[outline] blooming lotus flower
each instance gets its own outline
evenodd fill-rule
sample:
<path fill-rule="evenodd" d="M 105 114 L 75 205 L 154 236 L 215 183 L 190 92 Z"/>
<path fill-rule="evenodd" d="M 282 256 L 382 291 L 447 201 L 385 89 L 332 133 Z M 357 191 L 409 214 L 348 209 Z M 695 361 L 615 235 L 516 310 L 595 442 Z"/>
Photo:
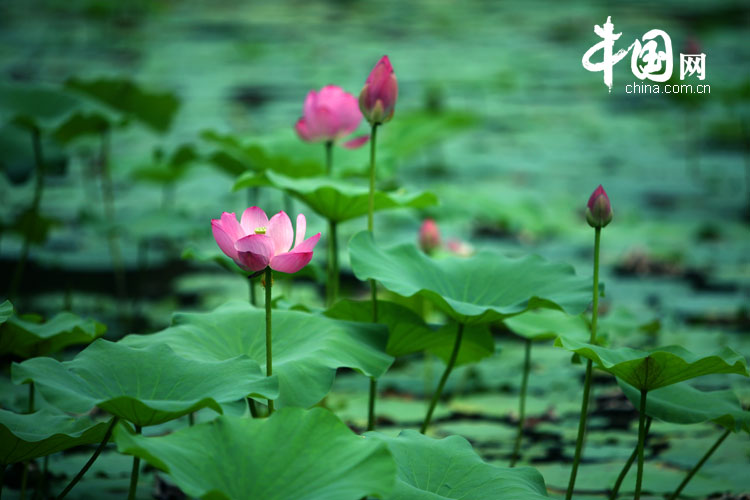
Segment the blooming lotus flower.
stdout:
<path fill-rule="evenodd" d="M 214 238 L 223 252 L 245 270 L 255 272 L 263 270 L 267 267 L 285 273 L 295 273 L 307 265 L 313 257 L 313 250 L 321 236 L 319 233 L 305 240 L 306 220 L 303 214 L 298 214 L 295 236 L 290 218 L 282 210 L 269 220 L 264 211 L 256 205 L 245 210 L 239 223 L 234 213 L 224 212 L 220 219 L 211 220 Z"/>
<path fill-rule="evenodd" d="M 610 223 L 613 217 L 613 213 L 608 195 L 600 184 L 597 189 L 592 194 L 587 204 L 586 214 L 586 218 L 589 225 L 596 228 L 600 228 L 604 227 Z"/>
<path fill-rule="evenodd" d="M 388 122 L 393 116 L 398 93 L 398 87 L 396 78 L 388 56 L 383 56 L 373 69 L 368 77 L 359 97 L 359 106 L 362 113 L 371 125 L 375 125 Z"/>
<path fill-rule="evenodd" d="M 419 235 L 419 246 L 425 253 L 429 254 L 439 248 L 441 244 L 440 232 L 436 223 L 433 219 L 429 218 L 424 220 L 420 228 Z"/>
<path fill-rule="evenodd" d="M 324 87 L 318 92 L 311 90 L 306 97 L 303 109 L 303 116 L 295 123 L 295 129 L 300 138 L 307 142 L 334 142 L 354 132 L 360 124 L 362 117 L 356 98 L 337 86 L 330 85 Z M 368 140 L 369 136 L 365 135 L 353 139 L 343 144 L 345 148 L 353 149 L 362 145 Z"/>

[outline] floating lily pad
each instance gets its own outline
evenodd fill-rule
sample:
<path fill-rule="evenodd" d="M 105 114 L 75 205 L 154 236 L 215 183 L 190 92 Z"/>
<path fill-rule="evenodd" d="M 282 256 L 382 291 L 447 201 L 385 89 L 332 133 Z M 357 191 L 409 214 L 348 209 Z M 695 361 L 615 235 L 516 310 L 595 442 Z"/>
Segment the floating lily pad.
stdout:
<path fill-rule="evenodd" d="M 539 309 L 541 310 L 530 311 L 504 320 L 505 325 L 515 334 L 533 341 L 542 341 L 554 339 L 559 336 L 563 336 L 586 341 L 590 335 L 590 326 L 587 320 L 581 315 L 572 316 L 553 309 Z"/>
<path fill-rule="evenodd" d="M 469 324 L 486 323 L 507 318 L 533 308 L 550 308 L 562 310 L 570 314 L 580 314 L 590 302 L 590 280 L 576 276 L 572 267 L 566 264 L 550 262 L 538 256 L 510 257 L 490 251 L 481 252 L 470 259 L 452 258 L 433 260 L 410 244 L 384 248 L 377 246 L 369 232 L 363 230 L 350 240 L 349 249 L 352 269 L 359 280 L 375 279 L 387 289 L 402 296 L 422 295 L 458 322 Z"/>
<path fill-rule="evenodd" d="M 302 312 L 285 310 L 273 310 L 273 370 L 279 381 L 279 395 L 276 399 L 277 406 L 292 406 L 309 407 L 321 400 L 329 391 L 338 368 L 350 368 L 371 377 L 380 377 L 394 361 L 386 352 L 387 329 L 381 325 L 347 322 Z M 151 335 L 130 335 L 122 341 L 131 346 L 168 344 L 179 356 L 200 361 L 229 359 L 245 354 L 265 368 L 265 311 L 241 302 L 229 302 L 208 313 L 179 313 L 174 315 L 171 327 Z"/>
<path fill-rule="evenodd" d="M 395 357 L 424 351 L 428 351 L 437 355 L 447 363 L 455 342 L 456 328 L 455 324 L 440 327 L 426 324 L 421 317 L 407 307 L 389 301 L 378 301 L 378 323 L 387 326 L 389 331 L 388 343 L 386 349 L 387 353 Z M 483 327 L 466 328 L 456 363 L 459 365 L 474 362 L 490 355 L 494 352 L 494 342 L 488 329 Z M 323 313 L 329 317 L 350 321 L 371 322 L 372 314 L 372 303 L 367 301 L 342 300 Z"/>
<path fill-rule="evenodd" d="M 137 456 L 168 473 L 176 484 L 189 496 L 199 498 L 225 499 L 304 500 L 322 499 L 331 500 L 349 500 L 371 496 L 387 498 L 394 484 L 395 466 L 386 446 L 378 440 L 357 436 L 329 411 L 319 408 L 308 410 L 297 408 L 284 408 L 267 419 L 252 419 L 224 416 L 213 421 L 182 429 L 170 435 L 150 438 L 132 434 L 122 427 L 115 429 L 116 441 L 120 452 Z"/>
<path fill-rule="evenodd" d="M 730 348 L 726 347 L 708 355 L 697 355 L 679 346 L 666 346 L 645 351 L 629 348 L 612 349 L 588 344 L 559 336 L 554 344 L 592 360 L 599 367 L 640 390 L 652 390 L 704 375 L 723 373 L 733 373 L 749 376 L 745 358 Z"/>
<path fill-rule="evenodd" d="M 265 377 L 255 361 L 241 356 L 217 362 L 189 360 L 179 357 L 166 345 L 154 345 L 139 349 L 99 339 L 81 352 L 72 361 L 61 362 L 45 357 L 31 359 L 12 366 L 12 378 L 15 383 L 33 383 L 49 403 L 65 411 L 83 413 L 96 406 L 140 426 L 154 425 L 165 422 L 205 407 L 223 413 L 220 403 L 235 401 L 249 395 L 274 398 L 277 392 L 276 379 Z"/>
<path fill-rule="evenodd" d="M 71 78 L 65 84 L 66 88 L 76 91 L 123 114 L 129 118 L 133 118 L 146 125 L 157 132 L 165 132 L 169 129 L 180 104 L 179 100 L 172 92 L 160 92 L 146 91 L 130 80 L 114 78 L 103 78 L 91 80 L 84 80 L 76 78 Z"/>
<path fill-rule="evenodd" d="M 750 433 L 750 412 L 743 409 L 735 393 L 731 390 L 703 391 L 693 387 L 684 381 L 649 392 L 646 405 L 646 415 L 667 422 L 679 424 L 693 424 L 711 421 L 734 432 L 744 431 Z M 638 407 L 640 403 L 640 391 L 623 381 L 618 379 L 619 386 L 634 406 Z"/>
<path fill-rule="evenodd" d="M 292 178 L 270 171 L 259 173 L 246 173 L 240 176 L 234 186 L 235 190 L 256 186 L 270 186 L 283 190 L 306 204 L 319 215 L 335 222 L 341 222 L 367 215 L 369 205 L 369 189 L 363 184 L 353 184 L 345 181 L 323 177 Z M 434 194 L 426 192 L 408 193 L 400 191 L 392 192 L 375 191 L 374 211 L 402 208 L 423 208 L 436 205 L 438 201 Z"/>
<path fill-rule="evenodd" d="M 0 409 L 0 464 L 8 464 L 20 462 L 47 455 L 81 445 L 101 442 L 109 424 L 105 422 L 97 423 L 87 417 L 74 417 L 46 410 L 42 410 L 29 414 L 20 414 Z"/>
<path fill-rule="evenodd" d="M 102 336 L 106 331 L 106 326 L 92 319 L 85 319 L 68 312 L 63 312 L 56 315 L 46 322 L 33 321 L 27 318 L 15 316 L 0 324 L 0 354 L 11 354 L 25 358 L 48 355 L 59 351 L 70 345 L 87 344 Z"/>
<path fill-rule="evenodd" d="M 533 500 L 548 497 L 543 477 L 535 469 L 526 467 L 506 468 L 486 463 L 476 454 L 467 440 L 457 435 L 438 440 L 423 435 L 415 431 L 406 430 L 396 438 L 379 433 L 367 433 L 365 437 L 386 443 L 396 462 L 398 470 L 396 485 L 389 500 L 487 499 L 520 500 Z"/>

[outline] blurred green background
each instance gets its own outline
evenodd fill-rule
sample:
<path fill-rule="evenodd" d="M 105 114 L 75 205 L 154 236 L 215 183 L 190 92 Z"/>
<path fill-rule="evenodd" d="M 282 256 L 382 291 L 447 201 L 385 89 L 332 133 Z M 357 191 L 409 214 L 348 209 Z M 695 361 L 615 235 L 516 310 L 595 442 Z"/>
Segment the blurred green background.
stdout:
<path fill-rule="evenodd" d="M 246 282 L 212 263 L 181 257 L 186 248 L 201 256 L 218 253 L 210 231 L 210 219 L 257 204 L 270 213 L 289 208 L 290 202 L 273 190 L 231 192 L 235 178 L 211 160 L 218 146 L 205 135 L 208 130 L 263 147 L 269 155 L 323 163 L 323 146 L 302 143 L 292 130 L 308 91 L 333 83 L 357 95 L 375 61 L 388 53 L 400 85 L 395 118 L 380 130 L 378 177 L 382 188 L 432 191 L 441 203 L 428 209 L 377 213 L 376 232 L 380 243 L 415 241 L 423 218 L 436 218 L 444 240 L 457 237 L 478 249 L 490 246 L 512 253 L 534 252 L 573 264 L 582 275 L 590 275 L 593 235 L 583 216 L 586 200 L 599 183 L 605 185 L 615 216 L 602 238 L 603 311 L 625 325 L 610 332 L 639 345 L 679 343 L 695 351 L 727 343 L 747 355 L 750 348 L 750 3 L 737 1 L 594 2 L 314 1 L 243 2 L 54 0 L 0 3 L 0 83 L 4 88 L 59 87 L 70 78 L 129 78 L 148 91 L 175 93 L 181 106 L 163 134 L 133 122 L 112 132 L 110 162 L 114 199 L 114 219 L 108 218 L 95 168 L 99 140 L 85 138 L 65 145 L 42 137 L 49 165 L 40 211 L 51 222 L 48 234 L 33 246 L 14 303 L 19 311 L 49 314 L 64 309 L 105 322 L 109 338 L 166 327 L 175 309 L 205 309 L 247 294 Z M 624 48 L 653 27 L 671 35 L 675 63 L 690 42 L 705 51 L 709 95 L 627 95 L 624 85 L 635 82 L 628 57 L 614 68 L 614 88 L 609 94 L 600 74 L 583 70 L 580 57 L 599 39 L 592 30 L 609 16 L 622 36 L 615 48 Z M 454 378 L 453 419 L 438 427 L 438 433 L 461 433 L 489 460 L 506 461 L 522 347 L 498 331 L 501 353 Z M 551 488 L 564 488 L 577 416 L 578 386 L 557 401 L 548 398 L 562 372 L 574 378 L 581 370 L 554 348 L 535 349 L 541 361 L 531 378 L 531 410 L 542 422 L 526 460 L 539 467 Z M 5 123 L 0 131 L 0 223 L 0 293 L 7 294 L 23 245 L 23 215 L 34 195 L 34 164 L 28 132 Z M 596 414 L 580 485 L 595 492 L 600 474 L 615 474 L 632 447 L 632 408 L 605 379 Z M 424 385 L 421 359 L 400 364 L 382 387 L 394 394 L 380 406 L 394 429 L 416 424 L 403 415 L 422 415 L 423 402 L 411 399 Z M 750 461 L 747 436 L 737 436 L 691 486 L 697 496 L 720 490 L 750 491 L 748 478 L 736 473 Z M 660 447 L 657 425 L 650 452 L 659 461 L 667 491 L 713 436 L 711 426 L 692 427 L 689 436 Z M 308 215 L 308 230 L 324 233 L 314 259 L 320 271 L 278 288 L 289 304 L 322 305 L 325 222 L 294 200 L 291 211 Z M 345 417 L 360 425 L 365 404 L 365 381 L 343 377 L 330 403 Z M 334 171 L 366 186 L 367 150 L 335 150 Z M 168 183 L 163 182 L 164 160 L 182 145 L 192 146 L 196 157 Z M 118 291 L 107 236 L 112 229 L 117 234 L 125 281 Z M 346 249 L 342 244 L 343 294 L 365 296 L 366 289 L 350 274 Z M 363 217 L 341 225 L 343 240 L 366 226 Z M 744 404 L 750 403 L 748 382 L 731 379 Z M 688 431 L 661 430 L 672 438 Z M 461 420 L 468 411 L 479 419 Z"/>

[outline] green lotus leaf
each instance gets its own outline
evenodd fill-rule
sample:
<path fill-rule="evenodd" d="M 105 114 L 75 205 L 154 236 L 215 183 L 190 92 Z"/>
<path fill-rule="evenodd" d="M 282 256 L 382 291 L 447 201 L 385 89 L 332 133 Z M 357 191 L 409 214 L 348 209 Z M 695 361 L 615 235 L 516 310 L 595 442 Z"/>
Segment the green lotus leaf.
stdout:
<path fill-rule="evenodd" d="M 299 160 L 293 157 L 281 154 L 271 154 L 257 144 L 245 144 L 237 137 L 229 134 L 224 135 L 211 131 L 204 131 L 200 136 L 205 140 L 217 148 L 217 149 L 208 155 L 208 161 L 223 171 L 233 176 L 238 176 L 247 172 L 261 172 L 267 170 L 271 170 L 293 178 L 320 175 L 324 173 L 324 169 L 320 162 L 305 159 Z"/>
<path fill-rule="evenodd" d="M 97 423 L 87 417 L 73 417 L 60 413 L 56 413 L 49 410 L 42 410 L 28 414 L 20 414 L 0 409 L 0 464 L 10 464 L 24 461 L 47 455 L 81 445 L 101 442 L 109 424 L 105 422 Z"/>
<path fill-rule="evenodd" d="M 0 304 L 0 326 L 8 320 L 13 314 L 14 309 L 12 303 L 8 300 L 6 300 Z"/>
<path fill-rule="evenodd" d="M 128 79 L 116 78 L 102 78 L 90 80 L 71 78 L 65 84 L 66 88 L 84 95 L 98 103 L 103 104 L 129 118 L 135 119 L 157 132 L 164 133 L 170 128 L 172 121 L 180 105 L 179 99 L 172 92 L 157 92 L 147 91 Z"/>
<path fill-rule="evenodd" d="M 63 312 L 56 315 L 46 322 L 38 322 L 16 316 L 12 317 L 0 325 L 0 354 L 11 354 L 25 358 L 48 355 L 59 351 L 70 345 L 85 344 L 91 343 L 106 332 L 106 326 L 92 319 L 85 319 L 68 312 Z"/>
<path fill-rule="evenodd" d="M 277 394 L 277 380 L 264 376 L 256 362 L 245 357 L 236 357 L 218 362 L 190 360 L 179 357 L 166 345 L 154 345 L 139 349 L 99 339 L 81 352 L 72 361 L 60 362 L 48 357 L 34 358 L 12 366 L 12 378 L 15 383 L 33 383 L 49 403 L 62 410 L 74 413 L 84 413 L 95 406 L 140 426 L 154 425 L 165 422 L 205 407 L 223 413 L 220 403 L 236 401 L 249 395 L 274 398 Z"/>
<path fill-rule="evenodd" d="M 646 408 L 646 415 L 662 421 L 679 424 L 693 424 L 711 421 L 734 432 L 744 431 L 750 433 L 750 412 L 743 409 L 735 393 L 731 390 L 703 391 L 693 387 L 686 382 L 660 388 L 648 393 Z M 636 408 L 640 405 L 640 394 L 639 390 L 618 378 L 618 384 L 624 393 Z"/>
<path fill-rule="evenodd" d="M 459 258 L 431 259 L 411 244 L 382 248 L 375 244 L 371 233 L 364 231 L 354 235 L 349 244 L 350 260 L 353 271 L 360 280 L 374 279 L 390 291 L 403 296 L 421 295 L 435 304 L 456 321 L 466 324 L 480 324 L 504 319 L 535 308 L 550 308 L 562 310 L 570 314 L 580 314 L 590 302 L 590 281 L 574 275 L 573 268 L 566 264 L 550 262 L 538 256 L 510 257 L 486 250 L 468 259 Z"/>
<path fill-rule="evenodd" d="M 476 454 L 467 440 L 459 436 L 452 436 L 438 440 L 423 435 L 415 431 L 406 430 L 397 437 L 391 437 L 375 432 L 366 433 L 365 437 L 386 443 L 397 465 L 397 475 L 395 488 L 388 500 L 493 499 L 512 500 L 534 500 L 548 497 L 543 477 L 534 469 L 529 467 L 507 468 L 486 463 Z"/>
<path fill-rule="evenodd" d="M 276 401 L 277 407 L 290 406 L 308 407 L 317 403 L 329 392 L 338 368 L 350 368 L 371 377 L 380 377 L 394 361 L 386 352 L 387 329 L 381 325 L 367 324 L 335 320 L 327 317 L 292 310 L 273 310 L 273 370 L 279 381 L 279 395 Z M 236 301 L 227 303 L 208 313 L 178 313 L 174 315 L 171 327 L 151 335 L 130 335 L 121 341 L 132 346 L 143 346 L 155 344 L 167 344 L 183 358 L 206 361 L 224 360 L 245 354 L 265 368 L 265 311 L 243 302 Z"/>
<path fill-rule="evenodd" d="M 590 325 L 583 315 L 569 315 L 555 309 L 541 309 L 524 313 L 504 320 L 505 325 L 516 335 L 534 341 L 552 340 L 559 336 L 563 336 L 586 341 L 590 336 Z"/>
<path fill-rule="evenodd" d="M 80 100 L 55 88 L 49 87 L 35 87 L 11 85 L 2 85 L 0 89 L 0 121 L 4 122 L 8 121 L 27 129 L 36 130 L 46 130 L 54 128 L 79 106 Z"/>
<path fill-rule="evenodd" d="M 342 222 L 368 214 L 369 192 L 367 186 L 325 177 L 317 177 L 291 178 L 272 171 L 260 173 L 247 172 L 239 177 L 234 186 L 235 190 L 256 186 L 271 186 L 284 191 L 303 202 L 320 215 L 335 222 Z M 402 208 L 424 208 L 438 204 L 434 194 L 426 192 L 409 194 L 401 191 L 393 192 L 376 191 L 374 203 L 374 211 Z"/>
<path fill-rule="evenodd" d="M 377 440 L 356 435 L 329 411 L 321 408 L 306 410 L 298 408 L 283 408 L 265 420 L 223 416 L 212 421 L 186 428 L 162 437 L 146 437 L 129 433 L 123 426 L 114 431 L 119 452 L 137 456 L 168 473 L 176 484 L 190 497 L 220 499 L 309 500 L 349 500 L 372 496 L 385 499 L 392 490 L 396 469 L 387 447 Z"/>
<path fill-rule="evenodd" d="M 563 337 L 558 337 L 554 344 L 592 360 L 600 368 L 640 390 L 653 390 L 704 375 L 724 373 L 733 373 L 749 376 L 745 358 L 730 348 L 725 347 L 713 353 L 702 355 L 695 354 L 679 346 L 666 346 L 644 351 L 625 347 L 613 349 L 589 344 Z"/>
<path fill-rule="evenodd" d="M 457 326 L 452 323 L 441 327 L 426 324 L 419 315 L 407 307 L 388 301 L 378 301 L 378 323 L 388 326 L 389 334 L 386 352 L 395 357 L 425 351 L 429 351 L 447 362 L 454 346 Z M 465 329 L 456 364 L 461 365 L 475 362 L 494 353 L 494 342 L 489 329 L 482 325 Z M 367 301 L 342 300 L 323 313 L 329 317 L 350 321 L 372 322 L 372 303 Z"/>
<path fill-rule="evenodd" d="M 99 135 L 108 130 L 113 126 L 123 124 L 123 119 L 104 110 L 78 110 L 69 116 L 54 129 L 53 134 L 54 138 L 62 144 L 66 144 L 82 137 Z"/>

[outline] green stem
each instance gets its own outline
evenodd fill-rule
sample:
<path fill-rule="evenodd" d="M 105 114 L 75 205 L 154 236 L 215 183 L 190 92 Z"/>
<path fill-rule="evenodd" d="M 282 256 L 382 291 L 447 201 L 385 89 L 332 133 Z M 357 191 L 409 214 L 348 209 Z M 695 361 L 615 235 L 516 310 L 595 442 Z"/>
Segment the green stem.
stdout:
<path fill-rule="evenodd" d="M 265 299 L 266 321 L 266 373 L 269 378 L 272 374 L 272 315 L 272 283 L 273 277 L 271 268 L 267 267 L 265 270 Z M 270 416 L 274 410 L 274 401 L 270 398 L 268 401 L 268 415 Z"/>
<path fill-rule="evenodd" d="M 250 305 L 255 306 L 257 305 L 257 300 L 255 282 L 253 278 L 249 277 L 248 276 L 249 296 Z"/>
<path fill-rule="evenodd" d="M 669 500 L 676 500 L 682 491 L 688 483 L 697 472 L 718 448 L 729 435 L 731 431 L 728 428 L 719 438 L 694 467 L 692 468 L 673 494 L 669 498 Z"/>
<path fill-rule="evenodd" d="M 376 148 L 377 128 L 378 124 L 373 124 L 371 129 L 370 144 L 369 193 L 368 204 L 368 230 L 372 235 L 374 232 L 374 203 L 376 172 Z M 368 411 L 368 430 L 374 430 L 375 426 L 375 406 L 377 391 L 377 380 L 371 377 L 370 384 Z M 371 292 L 371 296 L 373 311 L 373 322 L 377 324 L 378 316 L 377 293 L 377 284 L 375 279 L 369 280 Z"/>
<path fill-rule="evenodd" d="M 189 426 L 193 426 L 195 423 L 195 414 L 194 412 L 190 412 L 188 415 Z"/>
<path fill-rule="evenodd" d="M 329 307 L 333 305 L 337 299 L 339 287 L 339 272 L 338 257 L 337 234 L 337 223 L 330 219 L 328 222 L 329 231 L 328 240 L 328 281 L 326 290 L 327 292 L 327 303 Z"/>
<path fill-rule="evenodd" d="M 35 385 L 32 381 L 29 385 L 28 408 L 28 412 L 29 414 L 34 412 L 35 402 Z"/>
<path fill-rule="evenodd" d="M 63 499 L 82 478 L 88 470 L 93 464 L 106 446 L 112 434 L 114 427 L 118 421 L 118 417 L 113 417 L 107 430 L 104 437 L 97 448 L 94 453 L 78 473 L 58 496 L 57 500 Z"/>
<path fill-rule="evenodd" d="M 622 483 L 627 475 L 634 461 L 636 460 L 638 452 L 638 448 L 637 443 L 633 451 L 628 459 L 625 464 L 618 477 L 610 495 L 609 500 L 616 500 Z M 648 435 L 652 421 L 652 417 L 647 417 L 646 422 L 646 427 L 645 432 L 646 436 Z"/>
<path fill-rule="evenodd" d="M 638 452 L 637 473 L 634 500 L 638 500 L 640 499 L 643 476 L 644 454 L 645 428 L 647 393 L 647 389 L 641 389 L 641 394 L 639 410 L 639 424 L 638 447 Z"/>
<path fill-rule="evenodd" d="M 328 141 L 325 143 L 326 163 L 326 173 L 329 178 L 332 174 L 332 159 L 333 141 Z"/>
<path fill-rule="evenodd" d="M 137 486 L 139 474 L 140 464 L 140 457 L 134 456 L 128 497 L 128 500 L 135 500 Z M 141 434 L 141 426 L 137 425 L 135 427 L 136 434 Z"/>
<path fill-rule="evenodd" d="M 37 232 L 35 227 L 39 217 L 39 211 L 43 192 L 45 172 L 46 168 L 42 150 L 41 139 L 41 134 L 39 129 L 33 128 L 31 132 L 32 136 L 32 146 L 35 163 L 35 182 L 34 195 L 30 211 L 32 228 L 31 226 L 25 234 L 20 256 L 13 276 L 9 290 L 9 296 L 12 300 L 16 295 L 20 286 L 30 250 L 32 235 Z"/>
<path fill-rule="evenodd" d="M 30 462 L 26 461 L 23 468 L 21 484 L 20 499 L 25 500 L 26 498 L 26 494 L 28 478 L 29 463 Z"/>
<path fill-rule="evenodd" d="M 433 394 L 425 419 L 421 427 L 420 432 L 424 435 L 429 425 L 436 405 L 441 395 L 446 382 L 454 366 L 458 356 L 463 335 L 464 324 L 459 322 L 458 326 L 456 338 L 452 352 L 447 365 L 436 390 Z"/>
<path fill-rule="evenodd" d="M 513 453 L 510 464 L 510 467 L 514 467 L 516 463 L 520 458 L 520 450 L 525 420 L 525 409 L 526 397 L 530 367 L 531 348 L 532 344 L 530 339 L 526 338 L 525 341 L 525 354 L 522 381 L 520 392 L 519 411 L 519 417 L 518 430 Z"/>
<path fill-rule="evenodd" d="M 7 467 L 7 464 L 0 464 L 0 498 L 2 498 L 2 491 L 3 489 L 5 472 Z"/>
<path fill-rule="evenodd" d="M 592 361 L 588 360 L 586 366 L 586 372 L 584 382 L 584 387 L 579 424 L 573 463 L 565 500 L 571 500 L 573 494 L 577 473 L 578 467 L 580 463 L 586 427 L 592 372 Z M 596 226 L 595 231 L 594 260 L 593 285 L 592 293 L 593 297 L 590 343 L 594 343 L 596 339 L 596 335 L 598 315 L 599 285 L 599 261 L 601 228 Z"/>

